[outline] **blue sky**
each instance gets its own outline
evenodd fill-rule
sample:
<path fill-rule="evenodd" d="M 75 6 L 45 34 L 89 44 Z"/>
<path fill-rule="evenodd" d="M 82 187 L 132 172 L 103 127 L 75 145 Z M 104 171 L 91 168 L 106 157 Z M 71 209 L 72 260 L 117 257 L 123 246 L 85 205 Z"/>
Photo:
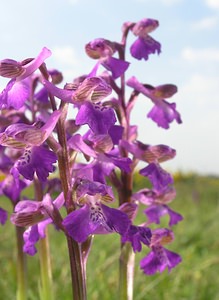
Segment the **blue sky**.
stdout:
<path fill-rule="evenodd" d="M 95 38 L 102 37 L 115 41 L 119 41 L 121 36 L 121 26 L 126 20 L 135 22 L 143 18 L 153 18 L 159 20 L 161 26 L 151 35 L 162 44 L 162 52 L 159 56 L 155 55 L 150 57 L 149 61 L 134 61 L 130 56 L 126 58 L 132 63 L 128 75 L 134 75 L 141 81 L 154 85 L 173 83 L 178 86 L 179 92 L 172 100 L 177 103 L 177 107 L 181 114 L 183 121 L 182 126 L 174 123 L 168 131 L 156 127 L 158 126 L 145 117 L 151 106 L 150 102 L 140 98 L 133 116 L 133 123 L 139 124 L 140 139 L 144 142 L 150 144 L 166 144 L 178 150 L 176 158 L 170 162 L 166 163 L 166 167 L 174 171 L 178 170 L 199 172 L 203 174 L 219 174 L 219 140 L 218 136 L 219 120 L 219 0 L 116 0 L 46 0 L 18 0 L 9 0 L 1 2 L 0 34 L 1 40 L 0 59 L 9 58 L 21 60 L 27 57 L 34 57 L 46 45 L 53 53 L 52 57 L 47 60 L 48 67 L 57 68 L 63 71 L 64 82 L 68 82 L 73 78 L 89 71 L 95 63 L 87 57 L 84 51 L 84 44 Z M 5 81 L 1 79 L 0 86 L 3 89 Z"/>

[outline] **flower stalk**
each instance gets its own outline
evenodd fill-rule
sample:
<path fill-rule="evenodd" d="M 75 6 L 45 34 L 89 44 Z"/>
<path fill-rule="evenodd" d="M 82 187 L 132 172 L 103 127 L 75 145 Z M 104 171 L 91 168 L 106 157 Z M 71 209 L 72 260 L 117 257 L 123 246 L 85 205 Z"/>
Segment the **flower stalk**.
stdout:
<path fill-rule="evenodd" d="M 135 255 L 130 244 L 128 243 L 122 243 L 121 246 L 121 251 L 119 261 L 119 290 L 118 299 L 128 300 L 132 300 L 133 298 L 133 293 L 134 275 L 134 271 Z"/>
<path fill-rule="evenodd" d="M 39 241 L 39 249 L 40 271 L 41 275 L 40 296 L 41 300 L 53 300 L 54 296 L 53 291 L 54 293 L 52 275 L 51 257 L 50 253 L 49 240 L 48 228 L 46 228 L 45 231 L 45 237 Z M 41 182 L 36 178 L 34 179 L 35 197 L 37 201 L 42 201 L 43 199 L 43 190 Z"/>
<path fill-rule="evenodd" d="M 70 160 L 67 145 L 65 129 L 65 121 L 67 109 L 67 105 L 62 102 L 62 115 L 60 119 L 57 124 L 57 130 L 58 138 L 61 148 L 57 153 L 58 157 L 58 162 L 60 178 L 65 199 L 66 209 L 68 214 L 74 210 L 75 206 L 72 199 L 72 193 L 70 169 Z M 75 241 L 67 234 L 66 234 L 69 256 L 72 284 L 73 300 L 87 300 L 86 281 L 86 275 L 85 273 L 86 269 L 84 266 L 83 258 L 81 250 L 81 246 Z"/>
<path fill-rule="evenodd" d="M 23 251 L 23 236 L 24 228 L 16 226 L 16 230 L 17 250 L 17 292 L 16 299 L 19 300 L 27 300 L 27 266 L 26 255 Z"/>
<path fill-rule="evenodd" d="M 54 298 L 54 293 L 52 276 L 52 272 L 50 254 L 49 239 L 48 230 L 47 228 L 45 234 L 46 232 L 45 238 L 40 240 L 39 243 L 39 252 L 40 264 L 41 280 L 40 299 L 43 300 L 53 300 Z"/>

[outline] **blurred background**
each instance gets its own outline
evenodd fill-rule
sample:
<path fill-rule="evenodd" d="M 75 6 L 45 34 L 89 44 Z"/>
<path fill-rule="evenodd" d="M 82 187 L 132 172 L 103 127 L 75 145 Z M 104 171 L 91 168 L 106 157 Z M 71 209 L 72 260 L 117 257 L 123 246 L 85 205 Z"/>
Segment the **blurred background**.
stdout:
<path fill-rule="evenodd" d="M 8 0 L 1 3 L 0 33 L 1 38 L 0 59 L 9 58 L 20 60 L 36 56 L 42 47 L 46 46 L 54 53 L 47 61 L 48 67 L 61 69 L 64 76 L 64 83 L 70 81 L 75 77 L 90 71 L 95 62 L 86 56 L 84 49 L 84 45 L 91 40 L 101 37 L 114 41 L 120 41 L 122 24 L 127 21 L 136 22 L 143 18 L 153 18 L 159 20 L 160 26 L 151 35 L 162 44 L 162 52 L 159 56 L 151 55 L 148 61 L 135 61 L 127 52 L 127 60 L 131 62 L 127 77 L 134 75 L 141 81 L 155 86 L 167 83 L 177 84 L 179 92 L 170 100 L 177 103 L 177 109 L 181 114 L 183 121 L 183 125 L 171 124 L 170 130 L 163 130 L 150 120 L 145 117 L 152 105 L 149 99 L 144 98 L 140 99 L 133 115 L 133 124 L 139 124 L 140 137 L 145 143 L 152 144 L 163 143 L 177 149 L 177 157 L 166 165 L 172 171 L 197 172 L 206 175 L 219 175 L 219 158 L 218 119 L 219 103 L 218 99 L 219 91 L 219 38 L 219 0 L 122 0 L 118 1 L 106 0 L 46 0 L 31 1 L 25 0 L 16 1 Z M 0 84 L 1 91 L 5 85 L 4 80 L 1 79 Z M 130 44 L 135 38 L 130 35 Z"/>

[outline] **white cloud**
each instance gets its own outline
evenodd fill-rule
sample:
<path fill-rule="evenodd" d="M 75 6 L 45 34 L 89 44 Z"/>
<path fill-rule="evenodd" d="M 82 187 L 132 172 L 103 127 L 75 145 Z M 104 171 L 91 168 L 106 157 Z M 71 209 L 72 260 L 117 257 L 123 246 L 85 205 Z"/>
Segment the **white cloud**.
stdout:
<path fill-rule="evenodd" d="M 193 104 L 193 103 L 197 105 L 201 108 L 201 106 L 205 106 L 207 105 L 209 110 L 211 110 L 215 111 L 215 106 L 214 108 L 213 104 L 219 107 L 218 97 L 219 93 L 219 76 L 210 76 L 212 77 L 202 75 L 197 73 L 192 75 L 189 80 L 180 90 L 180 97 L 186 98 L 187 99 L 191 99 L 192 103 L 189 104 Z"/>
<path fill-rule="evenodd" d="M 210 29 L 211 29 L 217 26 L 218 22 L 218 18 L 215 16 L 210 16 L 212 17 L 207 17 L 202 19 L 198 21 L 193 23 L 193 28 L 197 30 Z"/>
<path fill-rule="evenodd" d="M 210 62 L 208 61 L 215 62 L 219 62 L 219 49 L 215 48 L 204 48 L 202 49 L 198 48 L 196 49 L 191 47 L 187 47 L 182 50 L 182 58 L 188 61 L 193 62 Z"/>
<path fill-rule="evenodd" d="M 207 6 L 210 6 L 208 7 L 215 9 L 213 8 L 219 9 L 219 0 L 205 0 Z"/>
<path fill-rule="evenodd" d="M 78 65 L 78 60 L 76 56 L 75 50 L 72 47 L 68 46 L 64 46 L 62 47 L 54 47 L 53 52 L 52 50 L 54 59 L 58 61 L 59 63 L 67 65 L 72 66 Z"/>

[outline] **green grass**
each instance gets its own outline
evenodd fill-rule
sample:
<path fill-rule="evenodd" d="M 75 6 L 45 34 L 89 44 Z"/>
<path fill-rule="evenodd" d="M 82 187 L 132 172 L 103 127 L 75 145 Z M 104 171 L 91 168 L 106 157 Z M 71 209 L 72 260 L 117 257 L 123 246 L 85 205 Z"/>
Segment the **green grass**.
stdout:
<path fill-rule="evenodd" d="M 170 206 L 184 216 L 184 221 L 174 227 L 175 241 L 168 246 L 170 250 L 178 252 L 183 257 L 183 262 L 169 274 L 166 272 L 149 277 L 144 275 L 139 268 L 138 263 L 148 250 L 136 254 L 134 300 L 145 300 L 149 299 L 158 300 L 219 300 L 218 276 L 219 266 L 219 241 L 218 237 L 219 223 L 219 179 L 194 176 L 182 177 L 176 180 L 177 197 Z M 95 236 L 93 247 L 88 262 L 87 272 L 88 280 L 88 299 L 118 300 L 117 294 L 119 245 L 119 238 L 115 235 Z M 9 222 L 4 226 L 0 228 L 0 268 L 1 272 L 0 283 L 0 299 L 15 299 L 16 287 L 16 253 L 14 237 L 14 228 Z M 54 286 L 56 299 L 71 299 L 70 276 L 66 243 L 62 233 L 55 232 L 51 225 L 50 230 Z M 29 284 L 28 299 L 33 300 L 39 300 L 38 286 L 39 282 L 39 273 L 38 256 L 28 257 Z M 168 219 L 164 218 L 161 226 L 167 226 Z M 137 186 L 143 185 L 140 178 Z"/>

